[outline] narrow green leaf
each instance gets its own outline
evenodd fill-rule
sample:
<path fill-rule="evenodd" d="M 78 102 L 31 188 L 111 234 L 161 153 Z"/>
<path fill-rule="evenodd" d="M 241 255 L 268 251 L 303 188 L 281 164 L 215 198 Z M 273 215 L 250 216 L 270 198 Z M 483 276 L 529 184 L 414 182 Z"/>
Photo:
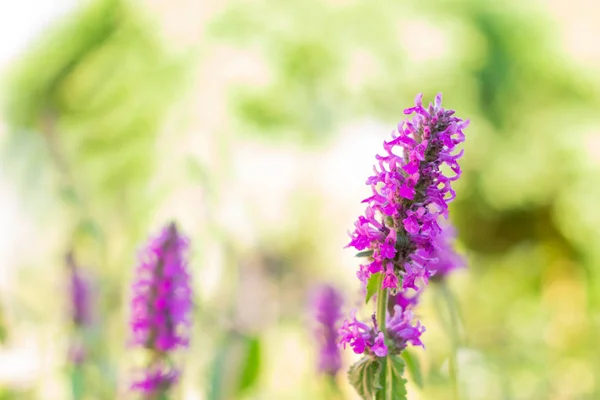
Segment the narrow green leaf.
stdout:
<path fill-rule="evenodd" d="M 385 359 L 384 363 L 385 363 L 381 378 L 380 376 L 382 389 L 376 393 L 376 400 L 406 400 L 407 396 L 406 387 L 406 380 L 402 378 L 404 370 L 404 361 L 399 356 L 389 355 Z"/>
<path fill-rule="evenodd" d="M 367 251 L 362 251 L 356 254 L 355 257 L 371 257 L 373 255 L 374 251 L 372 250 L 365 250 Z"/>
<path fill-rule="evenodd" d="M 365 400 L 375 400 L 378 392 L 381 390 L 380 376 L 383 366 L 383 359 L 369 356 L 365 356 L 348 369 L 348 377 L 350 382 L 361 397 Z"/>
<path fill-rule="evenodd" d="M 258 337 L 248 337 L 246 350 L 247 354 L 244 367 L 243 368 L 240 379 L 237 393 L 238 395 L 251 388 L 257 382 L 261 367 L 261 355 L 262 353 L 260 341 Z"/>
<path fill-rule="evenodd" d="M 417 357 L 407 350 L 402 352 L 402 357 L 408 369 L 413 380 L 418 387 L 423 388 L 423 378 L 420 363 Z"/>
<path fill-rule="evenodd" d="M 366 294 L 365 303 L 368 303 L 369 301 L 378 290 L 382 283 L 382 274 L 383 273 L 379 272 L 378 273 L 372 274 L 367 283 L 366 288 Z"/>
<path fill-rule="evenodd" d="M 216 352 L 211 369 L 211 383 L 208 388 L 207 399 L 212 400 L 219 400 L 239 398 L 244 394 L 255 386 L 260 375 L 261 366 L 262 350 L 261 343 L 259 337 L 242 334 L 235 332 L 231 332 L 223 338 L 222 344 L 219 347 Z"/>

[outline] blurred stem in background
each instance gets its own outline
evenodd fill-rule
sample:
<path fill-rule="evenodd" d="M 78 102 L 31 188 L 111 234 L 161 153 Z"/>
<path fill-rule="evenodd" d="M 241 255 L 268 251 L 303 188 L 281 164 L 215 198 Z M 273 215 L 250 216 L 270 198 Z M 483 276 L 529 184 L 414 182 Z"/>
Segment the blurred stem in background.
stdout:
<path fill-rule="evenodd" d="M 458 351 L 462 342 L 459 335 L 459 330 L 461 325 L 459 314 L 458 304 L 455 299 L 447 283 L 447 279 L 445 277 L 435 280 L 434 288 L 436 293 L 436 307 L 437 315 L 450 340 L 450 350 L 448 360 L 448 370 L 450 382 L 452 387 L 453 399 L 460 400 L 460 379 L 458 359 Z"/>
<path fill-rule="evenodd" d="M 65 258 L 66 265 L 69 273 L 70 282 L 68 292 L 70 296 L 70 311 L 73 328 L 70 338 L 68 359 L 70 371 L 72 393 L 74 400 L 78 400 L 83 399 L 86 391 L 85 372 L 85 364 L 91 361 L 90 358 L 94 343 L 90 342 L 90 336 L 89 332 L 92 328 L 92 315 L 94 304 L 92 300 L 91 287 L 91 283 L 86 275 L 76 263 L 72 252 L 69 252 Z"/>

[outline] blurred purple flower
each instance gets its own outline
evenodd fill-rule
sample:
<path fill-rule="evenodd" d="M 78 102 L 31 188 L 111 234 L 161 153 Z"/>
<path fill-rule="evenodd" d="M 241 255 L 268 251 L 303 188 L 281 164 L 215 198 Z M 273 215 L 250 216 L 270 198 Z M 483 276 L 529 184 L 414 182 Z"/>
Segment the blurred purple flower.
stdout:
<path fill-rule="evenodd" d="M 433 260 L 428 265 L 428 269 L 430 269 L 434 275 L 434 279 L 442 279 L 457 268 L 464 267 L 466 264 L 464 257 L 457 253 L 455 249 L 454 243 L 456 239 L 456 230 L 448 221 L 442 228 L 442 233 L 438 235 L 435 240 L 435 251 Z"/>
<path fill-rule="evenodd" d="M 133 298 L 131 304 L 131 319 L 130 323 L 133 336 L 133 344 L 164 352 L 170 351 L 182 346 L 188 346 L 188 338 L 187 331 L 190 325 L 192 301 L 188 273 L 184 254 L 187 249 L 188 244 L 186 239 L 179 235 L 175 224 L 170 224 L 155 238 L 151 239 L 146 249 L 142 251 L 133 286 Z"/>
<path fill-rule="evenodd" d="M 343 298 L 337 289 L 329 285 L 322 285 L 316 289 L 313 298 L 313 308 L 315 317 L 318 324 L 316 331 L 317 340 L 320 347 L 318 366 L 320 372 L 334 376 L 341 367 L 341 356 L 337 343 L 339 323 L 342 317 L 341 308 L 343 304 Z"/>
<path fill-rule="evenodd" d="M 89 278 L 75 261 L 73 254 L 70 252 L 66 255 L 65 260 L 69 276 L 68 286 L 70 317 L 73 322 L 75 329 L 69 338 L 69 342 L 68 359 L 72 365 L 77 366 L 81 365 L 87 360 L 88 354 L 88 349 L 83 331 L 91 326 L 92 320 L 91 287 L 91 283 Z"/>
<path fill-rule="evenodd" d="M 84 327 L 91 323 L 91 302 L 90 283 L 88 277 L 84 275 L 84 274 L 80 267 L 77 265 L 71 252 L 69 252 L 66 257 L 66 263 L 69 270 L 70 277 L 69 288 L 71 313 L 71 317 L 74 323 L 78 327 Z"/>
<path fill-rule="evenodd" d="M 390 310 L 393 314 L 395 310 L 394 306 L 398 305 L 402 310 L 406 310 L 414 308 L 417 304 L 419 300 L 420 291 L 415 291 L 411 289 L 405 289 L 389 296 L 389 306 Z"/>
<path fill-rule="evenodd" d="M 144 347 L 155 353 L 152 364 L 148 366 L 144 379 L 135 383 L 132 388 L 149 393 L 163 390 L 163 386 L 174 382 L 178 372 L 175 368 L 158 368 L 168 357 L 168 353 L 182 347 L 187 347 L 189 340 L 189 330 L 191 323 L 192 299 L 189 274 L 186 263 L 187 239 L 180 235 L 175 224 L 171 223 L 159 233 L 157 237 L 151 239 L 146 248 L 142 251 L 132 287 L 131 316 L 130 324 L 133 337 L 131 344 Z"/>

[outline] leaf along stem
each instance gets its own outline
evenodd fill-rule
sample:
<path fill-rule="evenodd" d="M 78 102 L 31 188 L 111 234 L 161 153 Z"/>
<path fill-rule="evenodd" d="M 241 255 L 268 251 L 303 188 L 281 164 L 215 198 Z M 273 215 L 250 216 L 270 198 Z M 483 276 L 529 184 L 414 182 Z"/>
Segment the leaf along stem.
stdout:
<path fill-rule="evenodd" d="M 376 317 L 378 325 L 379 330 L 383 333 L 385 338 L 387 339 L 386 326 L 386 317 L 388 298 L 388 289 L 382 286 L 385 274 L 381 274 L 380 279 L 378 285 L 379 288 L 377 294 L 377 306 Z"/>

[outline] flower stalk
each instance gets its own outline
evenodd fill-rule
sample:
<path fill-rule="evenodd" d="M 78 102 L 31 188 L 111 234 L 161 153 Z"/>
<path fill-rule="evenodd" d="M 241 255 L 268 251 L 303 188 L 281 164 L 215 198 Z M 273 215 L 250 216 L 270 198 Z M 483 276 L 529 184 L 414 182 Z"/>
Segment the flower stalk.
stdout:
<path fill-rule="evenodd" d="M 440 248 L 438 237 L 442 231 L 439 220 L 448 217 L 448 205 L 456 196 L 451 184 L 460 177 L 461 171 L 458 160 L 464 152 L 455 152 L 457 145 L 464 141 L 463 129 L 468 126 L 468 122 L 454 116 L 454 111 L 444 109 L 441 104 L 441 94 L 437 94 L 433 103 L 424 108 L 421 94 L 416 97 L 414 106 L 403 111 L 408 115 L 413 114 L 412 118 L 399 124 L 390 141 L 384 141 L 385 155 L 376 155 L 377 163 L 374 167 L 374 173 L 365 183 L 371 187 L 372 195 L 363 201 L 366 205 L 365 213 L 357 219 L 349 245 L 360 252 L 356 255 L 369 261 L 359 267 L 357 277 L 367 289 L 367 302 L 376 291 L 377 303 L 371 326 L 358 320 L 354 310 L 349 320 L 344 321 L 340 333 L 340 346 L 350 345 L 355 353 L 365 355 L 349 372 L 351 381 L 364 398 L 373 398 L 373 392 L 387 394 L 399 387 L 404 393 L 402 375 L 405 365 L 399 356 L 408 344 L 421 345 L 420 337 L 425 328 L 413 320 L 412 310 L 423 288 L 440 269 L 449 269 L 451 265 L 440 264 L 437 253 Z M 448 166 L 453 175 L 448 176 L 443 171 L 442 165 Z M 365 384 L 371 379 L 382 379 L 376 384 Z M 417 295 L 410 297 L 408 291 L 415 291 Z M 393 296 L 395 304 L 390 303 L 389 295 Z M 365 380 L 365 374 L 372 376 Z"/>

